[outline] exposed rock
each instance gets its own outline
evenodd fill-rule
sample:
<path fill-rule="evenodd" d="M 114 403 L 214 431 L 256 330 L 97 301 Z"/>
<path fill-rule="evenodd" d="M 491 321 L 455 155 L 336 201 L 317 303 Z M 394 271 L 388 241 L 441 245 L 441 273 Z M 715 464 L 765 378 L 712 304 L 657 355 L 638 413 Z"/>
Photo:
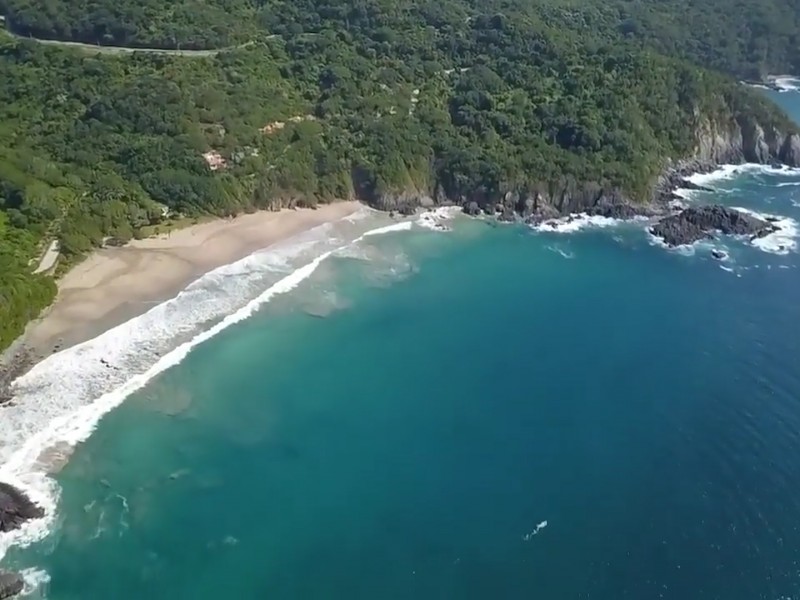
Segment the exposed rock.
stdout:
<path fill-rule="evenodd" d="M 724 260 L 728 258 L 728 256 L 726 252 L 715 248 L 711 250 L 711 253 L 712 257 L 718 260 Z"/>
<path fill-rule="evenodd" d="M 789 134 L 786 138 L 781 148 L 779 157 L 781 162 L 792 167 L 800 167 L 800 135 L 796 134 Z"/>
<path fill-rule="evenodd" d="M 22 346 L 12 354 L 8 355 L 4 362 L 0 362 L 0 406 L 12 400 L 14 395 L 12 387 L 12 383 L 19 377 L 25 373 L 36 361 L 36 357 L 32 350 L 26 347 Z"/>
<path fill-rule="evenodd" d="M 504 220 L 521 218 L 527 222 L 538 223 L 572 214 L 584 213 L 625 220 L 640 215 L 651 216 L 670 212 L 678 188 L 713 191 L 709 188 L 692 183 L 689 178 L 692 174 L 713 172 L 720 165 L 750 162 L 800 167 L 800 135 L 787 124 L 784 132 L 772 124 L 763 125 L 750 115 L 705 120 L 698 112 L 694 147 L 690 158 L 666 162 L 664 169 L 654 184 L 650 198 L 630 198 L 619 188 L 602 181 L 584 181 L 568 175 L 557 180 L 528 183 L 522 186 L 505 186 L 500 182 L 469 188 L 462 187 L 457 178 L 443 177 L 428 190 L 382 191 L 369 171 L 359 168 L 352 169 L 352 180 L 355 197 L 378 209 L 405 215 L 412 214 L 420 207 L 451 205 L 461 206 L 466 214 L 490 214 Z"/>
<path fill-rule="evenodd" d="M 16 573 L 5 571 L 0 571 L 0 600 L 1 600 L 15 596 L 22 592 L 24 587 L 24 582 L 22 576 Z"/>
<path fill-rule="evenodd" d="M 719 205 L 712 205 L 699 207 L 690 207 L 677 214 L 666 217 L 651 227 L 650 231 L 654 235 L 663 239 L 667 245 L 672 246 L 691 244 L 701 239 L 713 237 L 713 232 L 719 232 L 726 235 L 747 235 L 753 237 L 762 237 L 776 231 L 776 227 L 766 221 L 730 208 Z"/>
<path fill-rule="evenodd" d="M 481 210 L 477 202 L 473 201 L 463 206 L 463 212 L 469 215 L 473 216 L 477 216 L 481 214 Z"/>
<path fill-rule="evenodd" d="M 5 483 L 0 483 L 0 531 L 5 532 L 11 531 L 19 528 L 25 522 L 29 520 L 40 518 L 44 516 L 44 510 L 29 499 L 24 493 L 13 486 Z"/>

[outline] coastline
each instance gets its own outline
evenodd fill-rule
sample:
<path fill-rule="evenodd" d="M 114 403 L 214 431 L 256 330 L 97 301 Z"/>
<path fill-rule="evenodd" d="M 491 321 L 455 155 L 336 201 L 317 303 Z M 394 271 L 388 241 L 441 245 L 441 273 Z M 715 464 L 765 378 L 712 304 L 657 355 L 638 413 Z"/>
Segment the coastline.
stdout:
<path fill-rule="evenodd" d="M 320 225 L 347 217 L 362 207 L 358 202 L 347 201 L 323 205 L 315 209 L 284 209 L 280 211 L 264 211 L 201 223 L 142 240 L 133 240 L 124 246 L 97 250 L 65 274 L 58 282 L 58 294 L 53 303 L 40 318 L 32 322 L 21 337 L 6 353 L 8 359 L 24 348 L 32 352 L 34 363 L 55 352 L 91 339 L 173 297 L 200 276 L 214 269 L 241 259 L 259 250 Z"/>

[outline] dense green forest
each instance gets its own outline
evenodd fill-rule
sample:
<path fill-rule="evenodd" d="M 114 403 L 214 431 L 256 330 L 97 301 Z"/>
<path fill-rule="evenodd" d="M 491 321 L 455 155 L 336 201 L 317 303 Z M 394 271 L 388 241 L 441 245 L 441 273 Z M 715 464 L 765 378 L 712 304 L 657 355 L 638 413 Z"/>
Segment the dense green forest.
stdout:
<path fill-rule="evenodd" d="M 800 66 L 800 5 L 797 0 L 587 0 L 539 0 L 528 7 L 514 1 L 497 3 L 492 10 L 507 14 L 535 12 L 553 26 L 578 32 L 591 31 L 591 36 L 611 42 L 621 39 L 634 40 L 663 54 L 682 57 L 701 65 L 733 73 L 740 77 L 757 78 L 770 71 L 795 72 Z M 254 39 L 259 32 L 293 34 L 329 29 L 328 19 L 349 18 L 363 9 L 377 17 L 386 16 L 387 5 L 368 2 L 286 2 L 279 0 L 82 0 L 0 0 L 0 13 L 6 15 L 8 27 L 17 34 L 47 39 L 142 47 L 198 49 L 223 48 Z M 483 3 L 465 0 L 458 3 L 446 2 L 439 8 L 426 8 L 425 12 L 435 12 L 446 19 L 458 13 L 465 17 L 492 13 Z M 397 12 L 418 10 L 414 3 L 399 3 Z M 420 21 L 418 25 L 438 27 L 438 22 Z M 394 23 L 387 21 L 376 25 L 392 27 Z"/>
<path fill-rule="evenodd" d="M 797 6 L 752 0 L 709 0 L 701 9 L 681 0 L 570 3 L 562 0 L 531 4 L 516 0 L 424 2 L 420 0 L 269 0 L 252 6 L 239 0 L 167 3 L 162 0 L 131 1 L 0 0 L 15 29 L 41 36 L 140 45 L 195 47 L 238 46 L 213 56 L 188 58 L 148 53 L 109 55 L 59 47 L 4 35 L 0 43 L 0 348 L 19 334 L 25 322 L 50 302 L 55 289 L 49 276 L 32 276 L 37 257 L 50 239 L 59 239 L 64 262 L 76 259 L 111 236 L 125 241 L 160 223 L 165 207 L 174 213 L 227 215 L 249 210 L 357 197 L 380 204 L 383 195 L 410 191 L 487 204 L 507 193 L 588 182 L 644 198 L 667 159 L 692 153 L 697 127 L 708 118 L 726 122 L 746 114 L 785 128 L 786 118 L 771 104 L 724 74 L 792 68 Z"/>
<path fill-rule="evenodd" d="M 227 47 L 246 41 L 256 35 L 255 7 L 250 0 L 178 0 L 174 1 L 154 0 L 119 1 L 113 0 L 0 0 L 0 13 L 5 15 L 8 28 L 19 35 L 45 39 L 85 42 L 97 44 L 142 47 L 198 49 Z"/>

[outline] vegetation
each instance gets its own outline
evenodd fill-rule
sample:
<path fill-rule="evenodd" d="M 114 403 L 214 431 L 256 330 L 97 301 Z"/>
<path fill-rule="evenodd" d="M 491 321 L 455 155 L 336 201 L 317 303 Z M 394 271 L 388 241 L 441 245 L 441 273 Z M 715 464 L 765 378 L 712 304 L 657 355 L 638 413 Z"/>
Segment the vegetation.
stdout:
<path fill-rule="evenodd" d="M 121 1 L 111 0 L 0 0 L 0 13 L 5 14 L 8 27 L 18 35 L 53 40 L 77 41 L 95 44 L 140 47 L 198 49 L 227 47 L 245 41 L 255 34 L 255 6 L 248 0 L 215 0 L 211 1 L 183 0 L 172 1 L 154 0 Z"/>
<path fill-rule="evenodd" d="M 761 97 L 723 74 L 695 64 L 737 74 L 791 69 L 796 63 L 794 9 L 770 0 L 710 0 L 698 9 L 687 0 L 545 1 L 539 5 L 511 0 L 426 2 L 421 0 L 266 0 L 258 5 L 239 0 L 205 2 L 16 0 L 0 0 L 14 31 L 42 37 L 158 47 L 212 47 L 251 43 L 213 56 L 188 59 L 158 54 L 97 55 L 6 36 L 0 39 L 0 241 L 0 348 L 20 333 L 24 323 L 50 301 L 55 289 L 49 277 L 31 275 L 38 255 L 50 239 L 58 238 L 66 261 L 86 253 L 109 236 L 123 240 L 152 231 L 167 210 L 190 218 L 354 197 L 376 200 L 387 194 L 413 191 L 487 203 L 510 191 L 574 182 L 588 182 L 621 189 L 633 196 L 646 194 L 667 158 L 690 154 L 701 119 L 729 120 L 754 111 L 764 121 L 786 126 L 785 117 Z"/>

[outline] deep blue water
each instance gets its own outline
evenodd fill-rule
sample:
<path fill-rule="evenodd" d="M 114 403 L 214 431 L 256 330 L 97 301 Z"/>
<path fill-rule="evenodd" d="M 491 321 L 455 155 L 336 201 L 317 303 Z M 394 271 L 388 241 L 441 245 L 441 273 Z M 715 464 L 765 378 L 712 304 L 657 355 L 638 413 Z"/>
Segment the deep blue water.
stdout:
<path fill-rule="evenodd" d="M 796 251 L 774 254 L 731 239 L 724 241 L 732 260 L 720 264 L 701 246 L 690 256 L 653 246 L 640 224 L 555 235 L 461 219 L 449 233 L 400 232 L 365 240 L 366 257 L 333 256 L 295 290 L 272 301 L 251 318 L 225 330 L 110 413 L 57 477 L 62 489 L 58 523 L 49 539 L 9 555 L 11 566 L 44 568 L 51 580 L 33 595 L 58 600 L 95 598 L 136 599 L 457 598 L 777 600 L 800 597 L 800 301 L 800 261 Z M 715 200 L 800 220 L 800 184 L 799 174 L 749 172 L 716 182 Z M 800 95 L 782 94 L 777 100 L 800 113 Z"/>

